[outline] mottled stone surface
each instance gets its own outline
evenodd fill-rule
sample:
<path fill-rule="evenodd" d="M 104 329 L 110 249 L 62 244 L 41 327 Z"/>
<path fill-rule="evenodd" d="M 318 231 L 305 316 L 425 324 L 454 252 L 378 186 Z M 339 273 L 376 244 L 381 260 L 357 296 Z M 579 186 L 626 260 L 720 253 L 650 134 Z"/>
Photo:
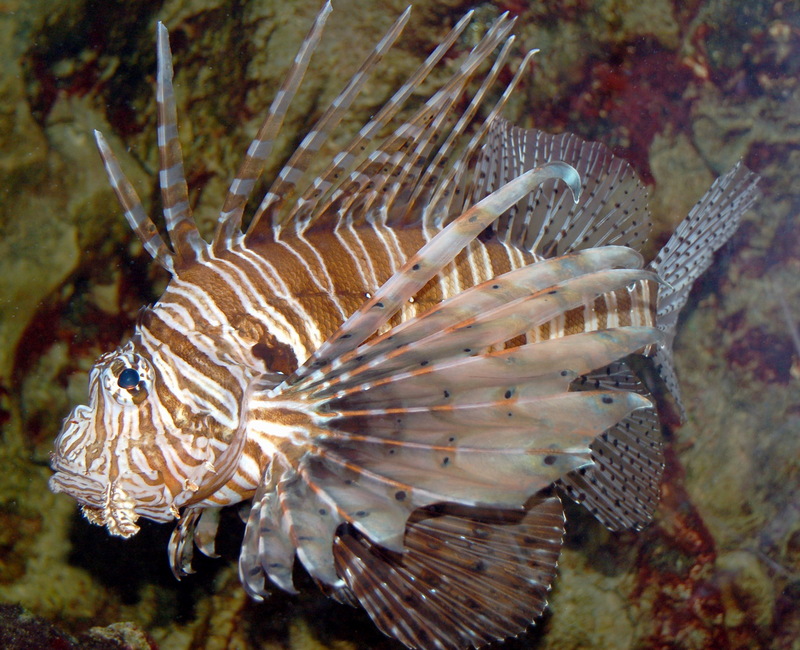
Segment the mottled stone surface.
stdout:
<path fill-rule="evenodd" d="M 154 650 L 158 647 L 144 632 L 131 623 L 118 623 L 103 627 L 94 627 L 76 637 L 66 634 L 51 623 L 33 615 L 18 605 L 0 604 L 0 642 L 4 648 L 20 650 Z"/>
<path fill-rule="evenodd" d="M 475 25 L 454 48 L 462 54 L 501 10 L 519 14 L 517 63 L 527 48 L 541 47 L 535 69 L 509 103 L 507 115 L 518 123 L 602 140 L 631 160 L 651 186 L 656 243 L 660 243 L 712 180 L 741 157 L 763 176 L 762 199 L 690 299 L 677 343 L 677 360 L 689 421 L 668 431 L 668 465 L 662 505 L 654 525 L 639 534 L 611 535 L 578 511 L 570 512 L 569 537 L 548 613 L 534 630 L 506 648 L 797 648 L 800 635 L 800 281 L 800 145 L 800 3 L 707 1 L 631 3 L 618 0 L 510 1 L 478 4 Z M 148 207 L 156 195 L 155 102 L 152 94 L 155 20 L 164 20 L 171 30 L 184 155 L 198 221 L 208 232 L 233 172 L 318 6 L 317 0 L 248 3 L 213 0 L 91 3 L 8 0 L 0 6 L 0 385 L 0 602 L 21 604 L 59 629 L 36 619 L 37 630 L 72 643 L 121 622 L 134 623 L 141 642 L 162 648 L 391 648 L 365 615 L 327 600 L 305 579 L 300 597 L 276 594 L 262 605 L 246 600 L 231 563 L 241 529 L 231 515 L 221 561 L 198 561 L 197 574 L 176 583 L 166 565 L 167 528 L 148 524 L 132 541 L 113 539 L 80 519 L 71 500 L 47 491 L 47 455 L 62 417 L 85 396 L 86 372 L 94 359 L 124 338 L 140 305 L 159 297 L 165 279 L 131 235 L 108 186 L 90 134 L 95 127 L 103 130 Z M 304 88 L 297 97 L 267 176 L 271 176 L 406 3 L 339 0 Z M 472 2 L 417 2 L 407 32 L 318 159 L 324 163 L 386 98 Z M 23 615 L 4 606 L 2 617 Z"/>

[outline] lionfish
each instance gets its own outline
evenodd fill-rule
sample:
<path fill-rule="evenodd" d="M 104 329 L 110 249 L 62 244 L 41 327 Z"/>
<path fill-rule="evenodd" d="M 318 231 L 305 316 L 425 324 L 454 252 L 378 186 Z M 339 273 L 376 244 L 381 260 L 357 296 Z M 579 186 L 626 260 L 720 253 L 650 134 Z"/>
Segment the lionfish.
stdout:
<path fill-rule="evenodd" d="M 73 409 L 55 443 L 50 487 L 76 498 L 88 520 L 123 538 L 136 534 L 139 516 L 163 523 L 178 519 L 168 553 L 176 577 L 190 572 L 194 545 L 212 557 L 221 508 L 240 503 L 246 524 L 239 560 L 240 582 L 254 599 L 264 598 L 268 583 L 293 594 L 294 556 L 325 592 L 341 602 L 362 605 L 381 630 L 411 648 L 475 648 L 520 633 L 543 612 L 566 529 L 561 495 L 583 504 L 610 530 L 640 529 L 650 521 L 657 505 L 663 465 L 659 417 L 651 386 L 633 371 L 636 359 L 655 364 L 666 387 L 679 399 L 670 351 L 677 318 L 695 279 L 711 264 L 713 252 L 728 240 L 756 195 L 756 177 L 740 164 L 716 181 L 648 266 L 639 253 L 649 236 L 647 191 L 630 166 L 599 144 L 512 126 L 499 115 L 534 53 L 529 53 L 484 119 L 476 117 L 510 56 L 514 18 L 500 15 L 449 78 L 403 121 L 398 113 L 452 47 L 472 19 L 467 13 L 411 76 L 318 175 L 310 179 L 309 165 L 410 18 L 406 9 L 290 156 L 243 231 L 244 207 L 259 177 L 332 8 L 328 2 L 315 19 L 229 189 L 211 243 L 203 240 L 192 218 L 179 141 L 167 29 L 157 25 L 157 80 L 159 179 L 169 245 L 162 238 L 100 132 L 94 133 L 105 168 L 131 227 L 171 279 L 158 303 L 141 311 L 131 341 L 100 357 L 89 374 L 89 405 Z"/>

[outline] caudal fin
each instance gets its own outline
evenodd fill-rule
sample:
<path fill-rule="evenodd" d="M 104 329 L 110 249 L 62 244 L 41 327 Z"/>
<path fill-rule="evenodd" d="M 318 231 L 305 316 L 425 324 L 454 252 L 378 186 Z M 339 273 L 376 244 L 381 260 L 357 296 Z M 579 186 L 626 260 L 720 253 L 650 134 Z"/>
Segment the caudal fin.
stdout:
<path fill-rule="evenodd" d="M 682 419 L 686 418 L 681 400 L 672 357 L 672 346 L 679 314 L 686 302 L 694 282 L 709 268 L 715 252 L 727 242 L 739 226 L 742 216 L 754 202 L 758 195 L 757 185 L 759 177 L 739 162 L 729 171 L 717 180 L 693 208 L 649 266 L 666 283 L 659 288 L 656 324 L 666 335 L 665 344 L 658 349 L 654 356 L 654 361 L 667 388 L 677 403 Z"/>

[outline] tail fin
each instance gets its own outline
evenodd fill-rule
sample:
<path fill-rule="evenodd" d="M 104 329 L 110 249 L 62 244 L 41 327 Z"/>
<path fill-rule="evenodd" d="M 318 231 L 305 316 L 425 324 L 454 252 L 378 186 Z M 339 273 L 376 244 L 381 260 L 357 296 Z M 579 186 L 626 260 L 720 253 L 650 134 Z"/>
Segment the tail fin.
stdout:
<path fill-rule="evenodd" d="M 655 363 L 666 386 L 677 403 L 682 419 L 685 419 L 685 411 L 681 401 L 672 358 L 672 346 L 679 314 L 686 302 L 693 284 L 710 266 L 714 253 L 729 240 L 738 227 L 743 213 L 751 206 L 758 196 L 757 185 L 759 178 L 739 162 L 728 172 L 717 180 L 693 208 L 649 266 L 666 283 L 659 288 L 656 325 L 666 334 L 665 344 L 659 348 L 654 357 Z"/>

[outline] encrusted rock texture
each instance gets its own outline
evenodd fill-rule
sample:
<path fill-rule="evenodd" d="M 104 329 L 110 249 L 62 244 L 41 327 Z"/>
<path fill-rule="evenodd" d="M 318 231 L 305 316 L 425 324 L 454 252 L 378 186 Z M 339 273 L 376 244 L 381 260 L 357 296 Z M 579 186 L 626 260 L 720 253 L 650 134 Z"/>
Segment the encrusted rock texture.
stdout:
<path fill-rule="evenodd" d="M 668 467 L 656 522 L 640 534 L 611 534 L 576 510 L 569 513 L 568 538 L 549 609 L 535 628 L 502 648 L 798 648 L 800 629 L 800 187 L 800 2 L 566 0 L 487 2 L 427 0 L 415 3 L 411 23 L 320 158 L 336 152 L 467 9 L 476 8 L 476 20 L 447 61 L 453 65 L 502 10 L 518 15 L 516 50 L 508 73 L 530 47 L 541 50 L 505 113 L 515 123 L 602 141 L 633 164 L 651 188 L 655 246 L 660 245 L 712 181 L 741 158 L 763 177 L 760 200 L 693 293 L 683 317 L 675 353 L 689 422 L 666 427 Z M 148 208 L 157 211 L 154 78 L 154 24 L 162 19 L 171 31 L 181 136 L 193 203 L 201 228 L 209 232 L 231 176 L 321 3 L 317 0 L 245 2 L 230 0 L 107 1 L 1 0 L 0 7 L 0 540 L 0 646 L 11 648 L 393 648 L 363 613 L 328 601 L 307 579 L 298 598 L 277 593 L 260 605 L 246 600 L 235 573 L 238 528 L 231 516 L 220 560 L 199 560 L 196 574 L 177 583 L 169 573 L 165 550 L 169 527 L 148 525 L 132 540 L 112 539 L 80 518 L 72 500 L 48 492 L 48 454 L 63 417 L 85 397 L 87 372 L 94 359 L 129 335 L 137 309 L 158 298 L 167 280 L 129 230 L 108 185 L 91 136 L 96 127 L 105 133 Z M 319 116 L 407 1 L 338 0 L 318 52 L 291 112 L 266 177 L 273 176 L 314 118 Z"/>

